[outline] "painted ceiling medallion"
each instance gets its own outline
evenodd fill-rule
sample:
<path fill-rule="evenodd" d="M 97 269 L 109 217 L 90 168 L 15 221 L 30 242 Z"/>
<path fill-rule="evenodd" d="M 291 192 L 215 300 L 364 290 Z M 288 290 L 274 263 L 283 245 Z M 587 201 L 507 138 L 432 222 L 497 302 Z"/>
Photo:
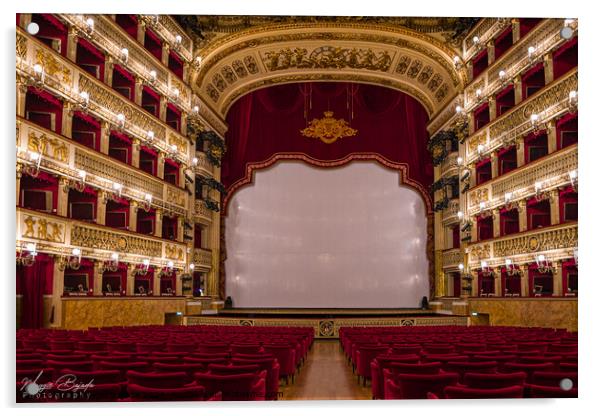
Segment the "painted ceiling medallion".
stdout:
<path fill-rule="evenodd" d="M 300 131 L 303 136 L 310 138 L 317 138 L 328 144 L 334 143 L 336 141 L 341 138 L 354 136 L 357 134 L 357 130 L 350 127 L 346 120 L 333 118 L 334 113 L 331 111 L 324 111 L 324 117 L 320 119 L 313 119 L 308 127 Z"/>

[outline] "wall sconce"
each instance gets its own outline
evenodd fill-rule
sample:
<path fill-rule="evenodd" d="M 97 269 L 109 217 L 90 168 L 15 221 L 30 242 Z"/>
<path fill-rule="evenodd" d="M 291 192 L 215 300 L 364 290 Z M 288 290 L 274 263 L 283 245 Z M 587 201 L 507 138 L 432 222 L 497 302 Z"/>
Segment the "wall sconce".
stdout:
<path fill-rule="evenodd" d="M 26 174 L 35 178 L 39 175 L 40 167 L 42 156 L 40 153 L 29 151 L 28 155 L 30 163 L 24 166 L 24 170 Z"/>
<path fill-rule="evenodd" d="M 157 74 L 156 70 L 151 70 L 149 73 L 149 84 L 153 85 L 156 83 L 157 79 Z"/>
<path fill-rule="evenodd" d="M 174 265 L 173 261 L 168 261 L 164 267 L 159 271 L 159 277 L 169 276 L 173 273 L 173 269 Z"/>
<path fill-rule="evenodd" d="M 505 262 L 506 268 L 506 272 L 508 276 L 519 276 L 521 273 L 520 267 L 516 266 L 511 259 L 506 259 Z"/>
<path fill-rule="evenodd" d="M 480 101 L 482 98 L 482 90 L 483 89 L 479 88 L 475 91 L 475 97 L 477 101 Z"/>
<path fill-rule="evenodd" d="M 531 63 L 535 61 L 535 52 L 536 50 L 534 46 L 529 46 L 527 50 L 528 54 L 528 58 Z"/>
<path fill-rule="evenodd" d="M 81 266 L 81 249 L 77 248 L 73 248 L 70 256 L 64 259 L 59 264 L 59 268 L 62 272 L 67 268 L 74 270 L 78 270 Z"/>
<path fill-rule="evenodd" d="M 152 200 L 153 199 L 152 195 L 147 193 L 144 197 L 143 208 L 146 211 L 144 212 L 149 212 L 150 208 L 151 208 Z"/>
<path fill-rule="evenodd" d="M 569 91 L 568 102 L 569 110 L 572 114 L 576 112 L 578 107 L 578 95 L 577 91 L 573 90 Z"/>
<path fill-rule="evenodd" d="M 182 43 L 182 39 L 181 35 L 176 35 L 174 39 L 174 43 L 173 48 L 177 50 L 178 49 L 180 48 Z"/>
<path fill-rule="evenodd" d="M 87 35 L 91 35 L 93 33 L 94 29 L 94 20 L 91 18 L 87 18 L 85 21 L 86 29 L 85 27 L 85 32 Z"/>
<path fill-rule="evenodd" d="M 539 115 L 535 113 L 530 116 L 531 127 L 535 134 L 537 134 L 541 129 L 541 124 Z"/>
<path fill-rule="evenodd" d="M 37 255 L 36 244 L 34 243 L 27 243 L 23 246 L 19 247 L 16 259 L 16 264 L 22 266 L 31 267 L 34 263 Z"/>
<path fill-rule="evenodd" d="M 571 184 L 571 185 L 575 191 L 577 191 L 577 187 L 578 181 L 577 182 L 578 174 L 577 170 L 573 170 L 569 172 L 569 177 Z"/>
<path fill-rule="evenodd" d="M 153 131 L 149 130 L 147 133 L 146 138 L 148 142 L 152 142 L 154 138 L 155 134 Z"/>
<path fill-rule="evenodd" d="M 472 40 L 473 41 L 473 45 L 477 47 L 481 46 L 480 45 L 480 38 L 478 36 L 474 36 Z"/>
<path fill-rule="evenodd" d="M 28 33 L 32 35 L 36 35 L 39 31 L 40 28 L 38 24 L 34 22 L 30 22 L 27 26 L 26 30 L 27 30 Z"/>
<path fill-rule="evenodd" d="M 500 81 L 503 85 L 507 80 L 507 75 L 505 70 L 500 70 L 498 74 Z"/>
<path fill-rule="evenodd" d="M 458 156 L 456 160 L 456 162 L 457 166 L 461 166 L 463 162 L 463 158 L 460 156 Z"/>
<path fill-rule="evenodd" d="M 67 193 L 70 189 L 74 189 L 79 192 L 83 192 L 85 188 L 87 173 L 83 170 L 79 170 L 78 173 L 79 180 L 71 180 L 66 184 L 64 189 Z"/>
<path fill-rule="evenodd" d="M 200 69 L 202 62 L 202 57 L 200 56 L 198 56 L 194 59 L 193 64 L 193 68 L 198 71 Z"/>
<path fill-rule="evenodd" d="M 506 192 L 504 195 L 504 206 L 506 210 L 510 210 L 515 208 L 519 205 L 517 203 L 512 201 L 513 193 L 514 192 Z"/>
<path fill-rule="evenodd" d="M 29 79 L 29 85 L 39 88 L 43 86 L 45 81 L 45 71 L 42 65 L 38 63 L 37 63 L 33 65 L 33 74 Z"/>
<path fill-rule="evenodd" d="M 150 265 L 150 260 L 148 259 L 144 259 L 141 265 L 139 265 L 135 268 L 133 272 L 134 276 L 142 275 L 146 275 L 148 273 Z"/>
<path fill-rule="evenodd" d="M 464 219 L 464 213 L 462 211 L 458 211 L 457 214 L 458 219 L 461 221 Z"/>
<path fill-rule="evenodd" d="M 479 144 L 477 147 L 477 151 L 479 158 L 481 158 L 484 152 L 485 146 L 483 144 Z"/>
<path fill-rule="evenodd" d="M 494 275 L 494 273 L 493 269 L 489 267 L 487 262 L 483 260 L 482 262 L 481 260 L 481 274 L 485 277 L 490 277 Z"/>
<path fill-rule="evenodd" d="M 120 198 L 122 193 L 123 186 L 119 183 L 114 182 L 112 185 L 113 192 L 111 195 L 111 199 L 116 200 L 116 198 Z"/>
<path fill-rule="evenodd" d="M 120 131 L 124 130 L 126 122 L 125 116 L 123 113 L 119 113 L 116 117 L 117 121 L 117 127 L 119 131 Z"/>
<path fill-rule="evenodd" d="M 554 269 L 552 265 L 546 258 L 543 254 L 540 254 L 536 256 L 535 255 L 535 259 L 538 271 L 543 274 L 544 273 L 551 273 L 555 270 Z"/>
<path fill-rule="evenodd" d="M 172 91 L 172 99 L 175 101 L 179 99 L 180 93 L 179 89 L 178 88 L 174 88 Z"/>
<path fill-rule="evenodd" d="M 171 144 L 169 148 L 171 153 L 175 155 L 176 154 L 178 153 L 178 149 L 176 144 Z"/>
<path fill-rule="evenodd" d="M 192 112 L 194 115 L 198 115 L 200 109 L 198 105 L 196 105 L 192 108 Z"/>
<path fill-rule="evenodd" d="M 471 177 L 471 173 L 470 169 L 465 169 L 462 174 L 462 177 L 460 179 L 462 182 L 466 181 Z"/>
<path fill-rule="evenodd" d="M 101 265 L 102 272 L 108 271 L 113 272 L 117 271 L 119 266 L 119 254 L 117 253 L 112 253 L 110 259 L 110 260 L 103 262 L 102 267 Z"/>
<path fill-rule="evenodd" d="M 461 69 L 463 65 L 461 59 L 458 55 L 455 55 L 453 58 L 453 62 L 456 69 L 457 70 Z"/>
<path fill-rule="evenodd" d="M 199 161 L 200 160 L 196 157 L 193 157 L 191 162 L 192 166 L 197 166 Z"/>
<path fill-rule="evenodd" d="M 81 91 L 79 94 L 79 100 L 77 104 L 77 106 L 82 113 L 87 113 L 89 107 L 90 99 L 89 95 L 86 91 Z"/>
<path fill-rule="evenodd" d="M 464 271 L 464 265 L 463 263 L 459 263 L 457 267 L 458 267 L 459 271 L 462 272 Z"/>
<path fill-rule="evenodd" d="M 127 65 L 129 58 L 129 50 L 126 48 L 122 48 L 120 52 L 120 61 L 125 65 Z"/>
<path fill-rule="evenodd" d="M 190 263 L 192 264 L 189 264 L 189 268 L 190 272 L 194 272 L 195 268 L 195 264 L 194 263 Z"/>
<path fill-rule="evenodd" d="M 544 195 L 542 191 L 543 189 L 543 183 L 541 182 L 535 182 L 534 184 L 535 196 L 538 201 L 542 200 L 544 199 Z"/>

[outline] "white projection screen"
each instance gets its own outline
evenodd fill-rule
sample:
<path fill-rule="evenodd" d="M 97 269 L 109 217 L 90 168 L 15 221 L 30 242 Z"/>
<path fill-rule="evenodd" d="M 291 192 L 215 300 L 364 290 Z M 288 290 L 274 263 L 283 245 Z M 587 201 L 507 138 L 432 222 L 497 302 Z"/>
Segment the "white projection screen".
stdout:
<path fill-rule="evenodd" d="M 234 307 L 329 308 L 419 308 L 421 298 L 428 295 L 428 262 L 426 252 L 427 225 L 424 201 L 414 189 L 399 185 L 399 173 L 385 168 L 375 162 L 354 162 L 342 167 L 321 169 L 298 161 L 285 161 L 255 173 L 254 183 L 236 192 L 230 201 L 226 221 L 226 295 L 232 297 Z"/>

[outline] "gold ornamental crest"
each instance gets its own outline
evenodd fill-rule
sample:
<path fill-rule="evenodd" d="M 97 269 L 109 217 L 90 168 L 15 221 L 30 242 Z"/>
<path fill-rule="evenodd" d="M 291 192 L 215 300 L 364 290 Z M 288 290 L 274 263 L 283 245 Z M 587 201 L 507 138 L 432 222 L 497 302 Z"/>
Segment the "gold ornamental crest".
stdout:
<path fill-rule="evenodd" d="M 321 140 L 326 144 L 330 144 L 341 138 L 354 136 L 357 134 L 357 130 L 350 127 L 345 119 L 336 119 L 332 116 L 335 114 L 331 111 L 324 111 L 324 117 L 320 119 L 313 119 L 308 127 L 301 130 L 300 131 L 303 136 L 310 138 L 317 138 Z"/>

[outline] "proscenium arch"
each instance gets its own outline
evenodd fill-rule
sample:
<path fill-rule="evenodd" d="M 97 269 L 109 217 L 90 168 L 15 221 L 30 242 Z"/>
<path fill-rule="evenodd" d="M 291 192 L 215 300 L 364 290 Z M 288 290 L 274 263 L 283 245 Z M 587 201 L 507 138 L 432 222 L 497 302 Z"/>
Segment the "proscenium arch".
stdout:
<path fill-rule="evenodd" d="M 466 72 L 456 70 L 453 60 L 456 51 L 431 36 L 403 28 L 385 25 L 342 23 L 314 23 L 267 25 L 244 30 L 212 42 L 208 47 L 196 52 L 203 59 L 199 71 L 193 76 L 192 85 L 194 90 L 213 111 L 224 118 L 232 104 L 240 97 L 259 88 L 279 84 L 312 81 L 344 81 L 373 84 L 394 88 L 412 96 L 422 103 L 431 119 L 454 99 L 466 82 Z"/>

